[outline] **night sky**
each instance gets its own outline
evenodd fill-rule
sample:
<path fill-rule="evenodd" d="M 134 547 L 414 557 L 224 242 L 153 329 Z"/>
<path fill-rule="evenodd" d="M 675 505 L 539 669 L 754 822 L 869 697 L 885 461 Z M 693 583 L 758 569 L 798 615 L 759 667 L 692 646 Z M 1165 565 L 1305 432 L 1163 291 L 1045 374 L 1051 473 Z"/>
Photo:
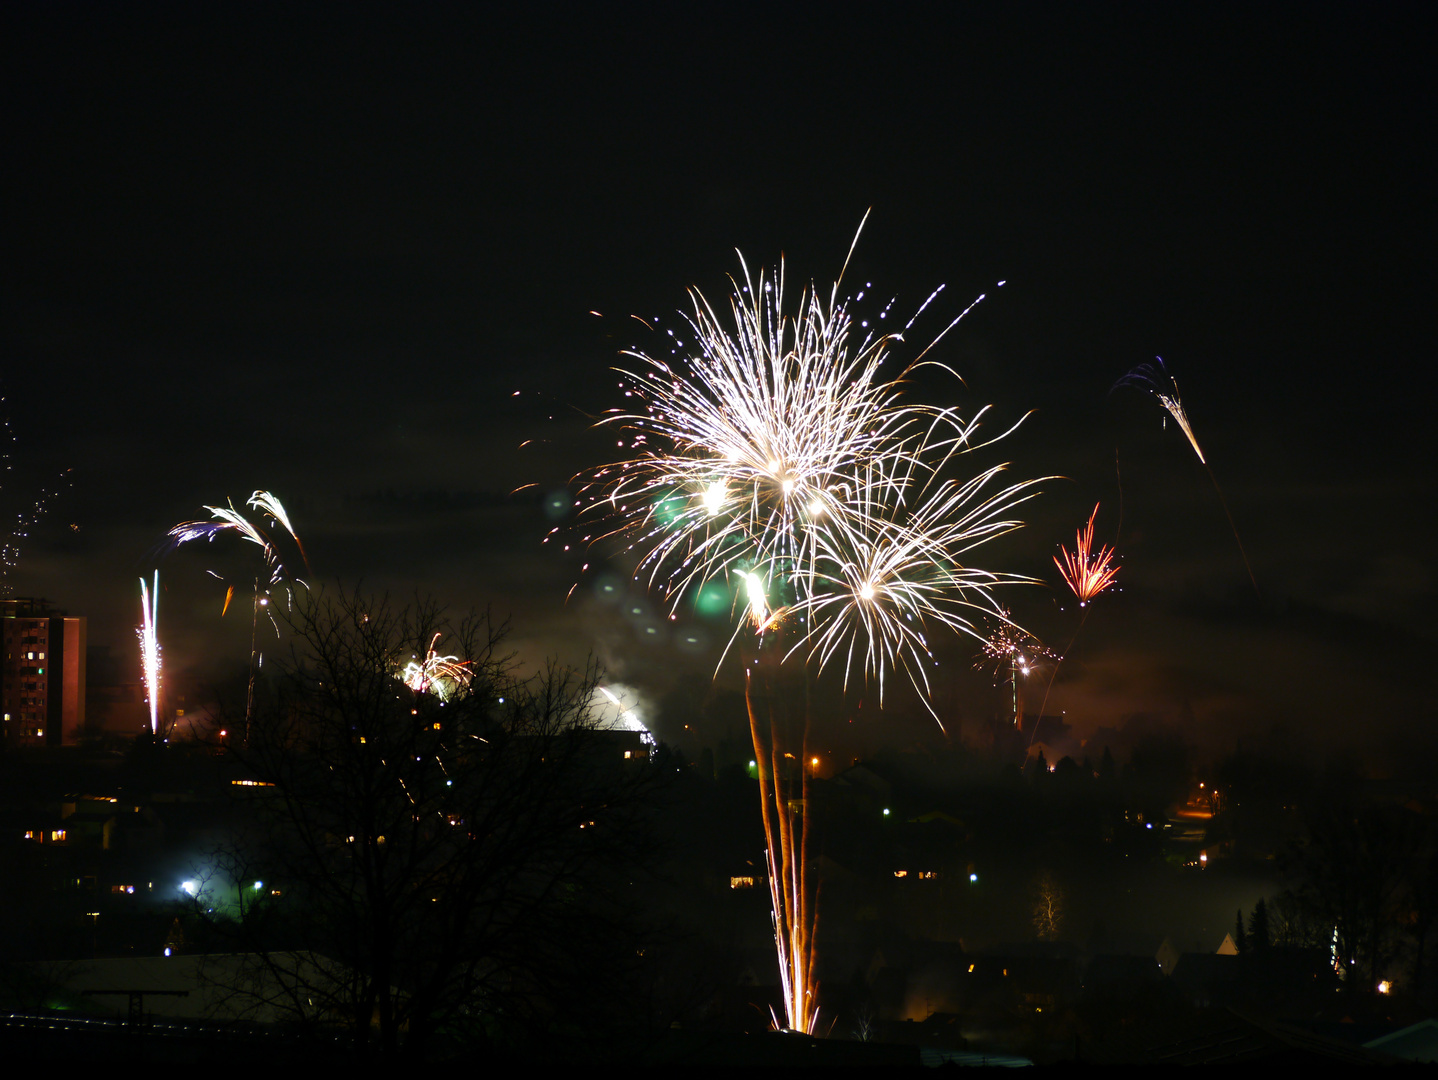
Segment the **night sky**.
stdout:
<path fill-rule="evenodd" d="M 0 386 L 15 437 L 0 496 L 8 518 L 68 468 L 67 486 L 24 546 L 8 586 L 90 618 L 90 641 L 130 657 L 141 575 L 168 527 L 261 487 L 282 497 L 310 553 L 315 579 L 511 613 L 520 659 L 600 657 L 658 733 L 698 752 L 681 725 L 724 702 L 708 689 L 728 622 L 666 616 L 611 549 L 584 552 L 541 543 L 572 476 L 620 454 L 591 419 L 622 402 L 612 367 L 624 347 L 658 347 L 632 314 L 677 327 L 692 284 L 719 300 L 741 249 L 755 270 L 784 258 L 791 283 L 832 283 L 865 212 L 873 208 L 846 278 L 905 316 L 947 285 L 908 339 L 915 352 L 981 292 L 988 296 L 935 353 L 966 380 L 918 379 L 914 399 L 991 411 L 990 431 L 1034 413 L 995 453 L 1017 478 L 1051 474 L 1020 532 L 984 548 L 976 563 L 1046 579 L 1006 597 L 1018 619 L 1062 650 L 1079 624 L 1050 559 L 1100 500 L 1099 539 L 1118 543 L 1122 589 L 1094 603 L 1048 700 L 1082 736 L 1142 715 L 1178 726 L 1196 746 L 1270 745 L 1319 757 L 1355 748 L 1379 772 L 1432 760 L 1434 483 L 1425 416 L 1434 342 L 1433 33 L 1416 6 L 944 5 L 838 18 L 834 6 L 520 14 L 503 7 L 34 4 L 7 5 L 3 20 L 5 248 Z M 204 573 L 254 574 L 253 558 L 233 541 L 183 549 L 162 563 L 161 634 L 173 672 L 196 683 L 244 665 L 248 624 L 218 617 L 225 586 Z M 882 713 L 861 690 L 832 707 L 835 746 L 936 740 L 938 730 L 901 699 Z M 1211 478 L 1152 397 L 1113 383 L 1160 354 L 1175 377 L 1254 570 L 1256 595 Z M 972 664 L 977 644 L 955 638 L 940 647 L 939 702 L 951 717 L 992 716 L 998 698 Z"/>

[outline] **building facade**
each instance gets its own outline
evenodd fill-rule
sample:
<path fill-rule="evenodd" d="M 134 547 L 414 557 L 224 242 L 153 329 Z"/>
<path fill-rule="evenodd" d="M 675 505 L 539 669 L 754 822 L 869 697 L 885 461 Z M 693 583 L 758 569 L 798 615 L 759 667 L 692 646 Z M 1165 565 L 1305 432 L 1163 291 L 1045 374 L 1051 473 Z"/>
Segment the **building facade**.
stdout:
<path fill-rule="evenodd" d="M 85 723 L 86 659 L 86 619 L 51 610 L 47 601 L 31 598 L 0 599 L 0 711 L 3 715 L 3 739 L 7 747 L 58 746 L 75 742 Z"/>

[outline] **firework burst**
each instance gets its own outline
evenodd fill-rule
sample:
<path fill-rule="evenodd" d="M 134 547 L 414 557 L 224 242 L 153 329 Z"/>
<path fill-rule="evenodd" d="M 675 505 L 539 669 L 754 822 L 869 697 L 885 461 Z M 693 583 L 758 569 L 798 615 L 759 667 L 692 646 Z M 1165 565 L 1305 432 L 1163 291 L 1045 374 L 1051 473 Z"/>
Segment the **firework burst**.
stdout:
<path fill-rule="evenodd" d="M 165 550 L 172 550 L 192 540 L 203 539 L 211 542 L 222 534 L 233 533 L 261 549 L 268 572 L 268 583 L 262 587 L 260 576 L 254 579 L 252 617 L 251 658 L 245 717 L 245 738 L 248 739 L 249 719 L 253 708 L 255 677 L 264 660 L 257 641 L 258 614 L 264 610 L 277 637 L 280 629 L 270 608 L 270 590 L 284 584 L 286 598 L 290 600 L 289 582 L 302 580 L 293 577 L 280 555 L 279 548 L 264 529 L 235 508 L 231 499 L 224 507 L 204 506 L 212 515 L 211 520 L 182 522 L 168 531 L 162 545 Z M 304 549 L 284 507 L 278 498 L 266 491 L 256 490 L 244 505 L 258 511 L 261 523 L 268 518 L 278 524 L 291 539 L 308 570 L 308 564 Z M 233 585 L 228 585 L 221 615 L 227 612 L 235 592 Z"/>
<path fill-rule="evenodd" d="M 1102 547 L 1096 553 L 1093 548 L 1095 522 L 1099 507 L 1097 503 L 1086 525 L 1076 533 L 1076 548 L 1072 551 L 1060 545 L 1062 560 L 1056 555 L 1054 561 L 1065 581 L 1078 599 L 1081 608 L 1113 584 L 1120 567 L 1113 565 L 1114 551 L 1113 547 Z"/>
<path fill-rule="evenodd" d="M 1012 509 L 1035 493 L 1032 481 L 989 492 L 1002 465 L 960 480 L 947 476 L 959 456 L 987 444 L 976 435 L 983 410 L 967 420 L 953 409 L 910 403 L 902 395 L 909 376 L 921 365 L 954 371 L 920 354 L 891 379 L 880 371 L 904 332 L 881 334 L 856 325 L 837 281 L 826 298 L 809 286 L 789 313 L 782 262 L 773 277 L 753 276 L 740 255 L 742 274 L 732 280 L 726 320 L 697 289 L 667 359 L 636 351 L 621 383 L 640 408 L 614 411 L 600 422 L 624 430 L 632 456 L 586 478 L 590 508 L 615 522 L 607 536 L 621 538 L 638 559 L 636 574 L 664 593 L 674 613 L 682 599 L 712 582 L 725 581 L 742 613 L 725 656 L 749 627 L 743 650 L 780 664 L 797 656 L 817 674 L 832 664 L 878 682 L 881 703 L 887 673 L 901 668 L 932 712 L 926 668 L 934 663 L 926 635 L 937 627 L 982 637 L 973 619 L 1000 611 L 992 590 L 1027 578 L 968 566 L 970 550 L 1020 525 Z M 807 712 L 801 741 L 792 744 L 770 681 L 746 660 L 745 694 L 759 778 L 775 931 L 787 1027 L 812 1033 L 817 1022 L 814 946 L 817 896 L 809 876 L 807 802 L 810 770 L 792 766 L 807 759 Z M 972 303 L 935 338 L 930 349 L 972 309 Z"/>
<path fill-rule="evenodd" d="M 975 665 L 976 669 L 992 671 L 995 687 L 1005 683 L 1009 688 L 1009 707 L 1013 724 L 1019 726 L 1023 715 L 1022 686 L 1027 679 L 1044 667 L 1060 660 L 1058 654 L 1042 644 L 1034 635 L 1013 623 L 1005 610 L 1001 620 L 991 620 L 992 629 L 986 638 Z"/>
<path fill-rule="evenodd" d="M 843 664 L 846 685 L 856 668 L 879 683 L 881 700 L 888 671 L 900 666 L 927 703 L 928 628 L 937 625 L 979 637 L 972 615 L 998 611 L 992 589 L 1027 578 L 968 567 L 963 558 L 973 547 L 1022 524 L 1008 515 L 1035 491 L 1031 481 L 986 494 L 1002 465 L 961 481 L 940 477 L 956 456 L 989 444 L 976 438 L 982 411 L 967 421 L 953 410 L 908 403 L 900 395 L 908 376 L 921 364 L 951 370 L 919 356 L 894 379 L 881 379 L 880 368 L 903 334 L 855 336 L 853 320 L 836 284 L 826 302 L 812 287 L 802 291 L 795 316 L 785 313 L 783 265 L 772 280 L 743 271 L 732 283 L 729 326 L 696 289 L 686 336 L 675 336 L 673 360 L 631 351 L 642 367 L 621 372 L 644 412 L 616 412 L 601 421 L 627 429 L 636 457 L 600 470 L 586 487 L 594 508 L 618 520 L 614 530 L 639 556 L 638 571 L 677 608 L 682 597 L 717 579 L 740 587 L 750 627 L 761 634 L 782 624 L 795 629 L 785 656 L 800 654 L 819 665 Z"/>
<path fill-rule="evenodd" d="M 996 623 L 986 639 L 975 663 L 975 669 L 992 671 L 996 686 L 1006 673 L 1014 669 L 1027 678 L 1049 662 L 1059 659 L 1058 654 L 1046 646 L 1033 635 L 1010 621 Z"/>
<path fill-rule="evenodd" d="M 276 586 L 290 576 L 277 547 L 267 533 L 233 506 L 233 502 L 228 500 L 225 507 L 204 506 L 212 515 L 212 520 L 181 522 L 166 533 L 169 548 L 174 548 L 198 538 L 212 541 L 219 535 L 233 533 L 260 548 L 270 572 L 269 586 Z M 267 491 L 255 491 L 246 503 L 249 508 L 260 511 L 261 521 L 267 516 L 280 525 L 291 538 L 308 570 L 307 557 L 285 509 L 277 498 Z"/>
<path fill-rule="evenodd" d="M 429 693 L 447 702 L 468 690 L 473 674 L 470 662 L 453 655 L 443 656 L 437 654 L 434 647 L 442 633 L 436 632 L 431 641 L 424 660 L 410 660 L 401 671 L 399 677 L 411 689 L 420 693 Z"/>

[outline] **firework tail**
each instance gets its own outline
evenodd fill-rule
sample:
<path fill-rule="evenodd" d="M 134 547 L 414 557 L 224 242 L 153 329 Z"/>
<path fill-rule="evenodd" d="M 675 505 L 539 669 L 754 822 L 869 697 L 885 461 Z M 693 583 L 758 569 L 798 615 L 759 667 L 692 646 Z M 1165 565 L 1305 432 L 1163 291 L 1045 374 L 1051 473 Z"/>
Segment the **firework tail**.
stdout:
<path fill-rule="evenodd" d="M 798 756 L 786 750 L 786 724 L 775 713 L 776 688 L 762 671 L 758 676 L 746 665 L 745 696 L 759 781 L 773 924 L 778 959 L 785 1020 L 773 1015 L 774 1025 L 813 1034 L 818 1022 L 815 944 L 817 925 L 817 887 L 809 876 L 810 799 L 810 771 L 807 764 L 809 708 L 805 709 L 804 731 Z M 762 678 L 768 683 L 763 703 L 768 725 L 760 721 L 755 681 Z M 797 809 L 793 795 L 793 767 L 799 770 L 799 797 Z"/>
<path fill-rule="evenodd" d="M 1186 437 L 1208 474 L 1222 505 L 1256 596 L 1261 595 L 1248 557 L 1227 502 L 1211 466 L 1200 447 L 1188 418 L 1175 379 L 1168 373 L 1161 357 L 1157 357 L 1158 369 L 1148 364 L 1139 365 L 1118 381 L 1111 390 L 1123 385 L 1134 385 L 1146 388 L 1174 420 Z"/>
<path fill-rule="evenodd" d="M 1227 502 L 1210 465 L 1205 461 L 1204 465 L 1209 475 L 1229 523 L 1256 596 L 1261 596 L 1256 579 Z"/>
<path fill-rule="evenodd" d="M 143 676 L 148 699 L 152 735 L 159 735 L 159 701 L 161 666 L 157 630 L 158 584 L 158 569 L 154 574 L 153 592 L 147 585 L 144 578 L 140 578 L 142 621 L 139 633 Z"/>

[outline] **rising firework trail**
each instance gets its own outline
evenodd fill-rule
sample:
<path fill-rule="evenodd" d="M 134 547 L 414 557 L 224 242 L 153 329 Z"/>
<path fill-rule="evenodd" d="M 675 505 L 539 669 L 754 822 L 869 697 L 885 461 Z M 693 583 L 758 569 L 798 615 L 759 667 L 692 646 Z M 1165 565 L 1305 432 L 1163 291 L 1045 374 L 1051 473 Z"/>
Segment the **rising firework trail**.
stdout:
<path fill-rule="evenodd" d="M 1156 357 L 1158 367 L 1148 364 L 1139 365 L 1118 381 L 1113 388 L 1130 385 L 1146 390 L 1154 396 L 1165 410 L 1167 416 L 1171 416 L 1184 434 L 1208 473 L 1224 510 L 1255 592 L 1259 591 L 1254 574 L 1225 497 L 1213 471 L 1202 452 L 1186 413 L 1175 379 L 1167 371 L 1161 357 Z"/>
<path fill-rule="evenodd" d="M 746 700 L 759 775 L 787 1027 L 812 1032 L 818 1016 L 813 964 L 814 890 L 808 878 L 807 817 L 793 810 L 808 798 L 809 770 L 791 766 L 806 759 L 807 708 L 796 756 L 773 689 L 780 665 L 795 658 L 814 675 L 831 666 L 878 683 L 881 703 L 887 674 L 901 670 L 930 709 L 927 671 L 934 663 L 927 636 L 936 627 L 982 637 L 975 620 L 1000 611 L 992 590 L 1027 578 L 968 566 L 969 551 L 1022 524 L 1011 516 L 1016 505 L 1035 494 L 1033 480 L 989 491 L 1002 466 L 952 478 L 961 455 L 1002 439 L 978 440 L 980 413 L 965 419 L 956 410 L 906 402 L 903 385 L 920 366 L 952 370 L 924 356 L 973 306 L 953 320 L 896 378 L 884 379 L 880 369 L 904 333 L 858 332 L 838 280 L 826 298 L 808 287 L 790 312 L 782 262 L 772 278 L 752 275 L 741 257 L 724 318 L 698 289 L 666 356 L 629 352 L 637 366 L 620 369 L 622 385 L 640 408 L 614 411 L 600 422 L 624 431 L 632 457 L 586 476 L 587 508 L 613 521 L 605 537 L 620 539 L 638 559 L 637 575 L 665 594 L 672 612 L 706 585 L 725 583 L 742 613 L 724 655 L 738 647 L 744 658 Z"/>
<path fill-rule="evenodd" d="M 1096 504 L 1086 525 L 1077 530 L 1075 548 L 1071 551 L 1060 544 L 1060 556 L 1055 556 L 1054 561 L 1063 579 L 1077 599 L 1083 612 L 1070 644 L 1054 665 L 1030 739 L 1031 746 L 1060 665 L 1072 650 L 1087 618 L 1088 606 L 1093 599 L 1111 587 L 1116 579 L 1120 568 L 1112 562 L 1115 556 L 1113 547 L 1102 547 L 1094 551 L 1095 522 L 1101 505 Z"/>
<path fill-rule="evenodd" d="M 143 679 L 149 707 L 152 735 L 159 735 L 159 713 L 161 669 L 160 650 L 157 636 L 158 572 L 155 570 L 153 592 L 147 585 L 144 578 L 140 578 L 142 620 L 137 632 L 139 638 Z"/>

